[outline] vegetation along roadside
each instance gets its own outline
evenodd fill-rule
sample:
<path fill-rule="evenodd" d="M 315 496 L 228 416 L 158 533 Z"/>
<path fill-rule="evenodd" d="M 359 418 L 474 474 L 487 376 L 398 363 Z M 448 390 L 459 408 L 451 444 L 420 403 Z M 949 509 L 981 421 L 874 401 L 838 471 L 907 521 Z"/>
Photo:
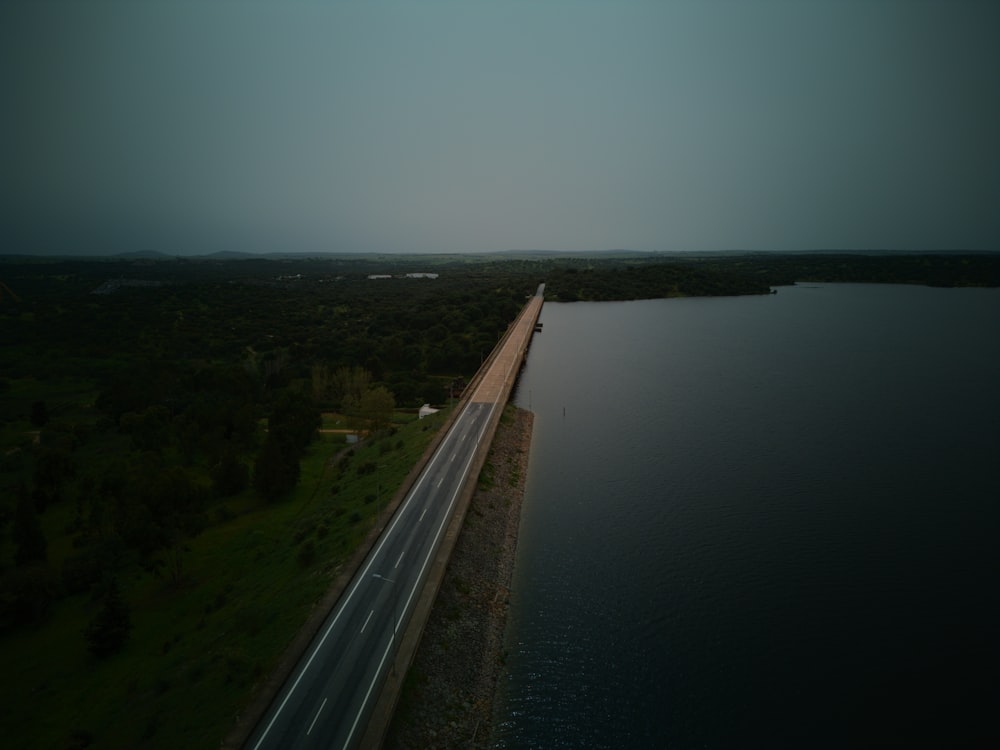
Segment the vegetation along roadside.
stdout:
<path fill-rule="evenodd" d="M 423 452 L 445 415 L 418 420 L 417 408 L 428 402 L 446 411 L 538 282 L 545 280 L 547 299 L 564 301 L 764 292 L 797 279 L 979 285 L 1000 284 L 1000 255 L 878 256 L 839 255 L 662 257 L 623 254 L 564 256 L 522 254 L 517 256 L 240 259 L 122 258 L 93 260 L 0 256 L 0 658 L 5 667 L 0 732 L 16 747 L 216 747 L 358 544 L 372 530 L 375 515 Z"/>

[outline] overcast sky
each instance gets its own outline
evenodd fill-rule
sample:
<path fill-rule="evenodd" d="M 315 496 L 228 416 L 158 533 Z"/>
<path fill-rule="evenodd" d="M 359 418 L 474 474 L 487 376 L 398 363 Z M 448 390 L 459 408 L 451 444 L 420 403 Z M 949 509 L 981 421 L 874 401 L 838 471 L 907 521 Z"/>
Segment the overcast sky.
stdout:
<path fill-rule="evenodd" d="M 511 249 L 598 250 L 1000 249 L 1000 3 L 908 0 L 664 1 L 409 2 L 167 0 L 0 2 L 0 252 L 285 251 L 477 252 Z"/>

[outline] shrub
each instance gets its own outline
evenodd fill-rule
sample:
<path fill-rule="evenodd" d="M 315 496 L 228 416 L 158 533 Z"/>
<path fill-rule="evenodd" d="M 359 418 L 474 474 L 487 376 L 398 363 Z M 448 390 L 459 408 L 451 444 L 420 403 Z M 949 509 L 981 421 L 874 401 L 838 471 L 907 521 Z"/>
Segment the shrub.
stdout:
<path fill-rule="evenodd" d="M 120 594 L 116 580 L 112 579 L 104 596 L 102 607 L 95 617 L 87 626 L 84 632 L 90 652 L 101 659 L 120 650 L 132 628 L 129 608 Z"/>
<path fill-rule="evenodd" d="M 303 567 L 308 567 L 315 561 L 316 555 L 316 550 L 314 542 L 310 539 L 300 546 L 298 557 L 298 562 Z"/>
<path fill-rule="evenodd" d="M 45 562 L 32 562 L 5 571 L 0 578 L 0 633 L 21 625 L 37 623 L 43 620 L 47 614 L 57 591 L 57 579 L 50 567 Z"/>

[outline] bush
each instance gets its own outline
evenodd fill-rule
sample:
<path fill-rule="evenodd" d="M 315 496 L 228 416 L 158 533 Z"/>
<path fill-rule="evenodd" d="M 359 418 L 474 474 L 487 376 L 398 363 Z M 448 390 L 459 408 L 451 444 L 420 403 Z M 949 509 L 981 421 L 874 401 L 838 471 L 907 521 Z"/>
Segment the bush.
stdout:
<path fill-rule="evenodd" d="M 316 555 L 316 550 L 314 542 L 311 539 L 307 541 L 300 547 L 298 555 L 298 562 L 303 567 L 308 567 L 315 561 Z"/>
<path fill-rule="evenodd" d="M 55 574 L 45 562 L 33 562 L 5 571 L 0 579 L 0 632 L 5 632 L 18 626 L 41 622 L 46 616 L 57 592 L 57 579 Z"/>
<path fill-rule="evenodd" d="M 132 626 L 129 608 L 120 593 L 116 582 L 113 578 L 105 593 L 101 609 L 84 630 L 84 635 L 88 643 L 89 650 L 97 657 L 104 658 L 120 650 L 126 641 Z"/>
<path fill-rule="evenodd" d="M 49 422 L 49 413 L 44 401 L 36 401 L 31 404 L 30 422 L 37 427 L 43 427 Z"/>
<path fill-rule="evenodd" d="M 227 450 L 223 452 L 219 462 L 212 470 L 213 490 L 217 497 L 229 497 L 241 493 L 249 484 L 249 471 L 246 465 L 237 459 L 232 451 Z"/>
<path fill-rule="evenodd" d="M 257 457 L 254 467 L 254 486 L 260 496 L 267 501 L 274 501 L 291 491 L 298 484 L 300 469 L 299 458 L 284 445 L 269 435 Z"/>
<path fill-rule="evenodd" d="M 71 595 L 85 592 L 101 580 L 103 572 L 101 561 L 93 549 L 88 549 L 81 553 L 67 557 L 63 562 L 62 571 L 62 582 L 66 593 Z"/>

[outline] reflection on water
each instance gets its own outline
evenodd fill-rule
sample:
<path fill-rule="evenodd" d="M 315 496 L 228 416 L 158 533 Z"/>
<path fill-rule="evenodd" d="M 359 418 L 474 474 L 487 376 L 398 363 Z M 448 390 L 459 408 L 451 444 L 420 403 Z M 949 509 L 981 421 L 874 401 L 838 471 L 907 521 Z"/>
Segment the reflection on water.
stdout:
<path fill-rule="evenodd" d="M 507 706 L 498 746 L 507 748 L 600 747 L 828 747 L 905 739 L 937 739 L 949 745 L 990 730 L 998 701 L 1000 603 L 996 581 L 1000 486 L 993 464 L 1000 455 L 1000 290 L 951 290 L 877 285 L 820 285 L 813 288 L 782 288 L 777 296 L 546 306 L 516 398 L 537 413 L 508 634 Z"/>

